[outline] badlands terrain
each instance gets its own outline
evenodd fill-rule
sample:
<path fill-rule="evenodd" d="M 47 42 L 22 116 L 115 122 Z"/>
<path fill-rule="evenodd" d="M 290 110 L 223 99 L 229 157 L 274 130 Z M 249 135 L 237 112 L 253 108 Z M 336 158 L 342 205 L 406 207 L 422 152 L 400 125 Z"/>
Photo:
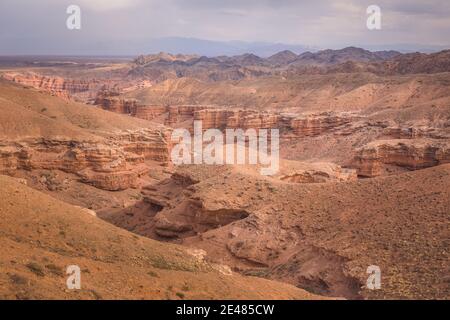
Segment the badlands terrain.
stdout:
<path fill-rule="evenodd" d="M 449 229 L 450 197 L 450 52 L 402 54 L 394 51 L 372 52 L 353 47 L 298 55 L 286 50 L 266 59 L 250 54 L 231 57 L 204 57 L 163 53 L 128 59 L 45 57 L 0 57 L 0 230 L 1 252 L 0 299 L 63 299 L 311 299 L 334 298 L 359 299 L 450 299 Z M 257 165 L 175 165 L 171 162 L 172 130 L 180 128 L 192 130 L 194 121 L 202 121 L 203 129 L 280 129 L 280 170 L 273 176 L 262 176 Z M 76 264 L 82 269 L 82 290 L 67 290 L 65 267 Z M 381 288 L 373 291 L 366 287 L 367 267 L 374 265 L 381 267 Z"/>

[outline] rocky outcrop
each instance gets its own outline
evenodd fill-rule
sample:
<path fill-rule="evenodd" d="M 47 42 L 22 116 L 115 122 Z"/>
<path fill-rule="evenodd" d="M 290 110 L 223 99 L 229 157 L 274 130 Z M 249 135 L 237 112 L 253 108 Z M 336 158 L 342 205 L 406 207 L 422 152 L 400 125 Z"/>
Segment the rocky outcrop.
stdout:
<path fill-rule="evenodd" d="M 168 114 L 166 119 L 165 124 L 169 126 L 175 126 L 180 123 L 187 121 L 192 121 L 195 117 L 195 113 L 198 111 L 214 108 L 209 106 L 195 105 L 180 105 L 178 106 L 172 106 L 168 107 Z"/>
<path fill-rule="evenodd" d="M 351 181 L 357 180 L 357 174 L 356 170 L 352 169 L 343 168 L 337 165 L 334 165 L 330 167 L 324 167 L 322 170 L 318 169 L 312 169 L 298 170 L 292 173 L 282 175 L 279 179 L 286 182 L 297 183 L 323 183 L 332 181 L 336 182 L 340 182 Z"/>
<path fill-rule="evenodd" d="M 166 196 L 160 194 L 158 189 L 151 188 L 144 188 L 143 192 L 145 201 L 150 204 L 159 211 L 152 221 L 152 231 L 156 237 L 167 239 L 171 239 L 182 238 L 194 235 L 212 229 L 229 224 L 235 221 L 248 217 L 250 213 L 240 208 L 230 208 L 211 205 L 203 200 L 189 197 L 182 199 L 177 205 L 175 209 L 170 202 L 171 199 Z M 181 186 L 176 184 L 176 182 L 171 181 L 174 190 L 178 190 Z M 188 190 L 183 193 L 187 195 L 192 192 Z"/>
<path fill-rule="evenodd" d="M 354 113 L 344 112 L 339 113 L 329 112 L 302 115 L 273 112 L 267 112 L 249 109 L 227 108 L 205 105 L 147 106 L 138 104 L 135 99 L 125 99 L 113 93 L 109 95 L 104 95 L 97 98 L 95 103 L 106 110 L 130 115 L 147 120 L 158 118 L 159 122 L 171 127 L 191 127 L 193 121 L 202 121 L 202 130 L 215 129 L 223 130 L 228 129 L 279 129 L 281 134 L 288 138 L 311 137 L 332 132 L 337 132 L 337 134 L 347 135 L 352 133 L 351 125 L 362 118 Z"/>
<path fill-rule="evenodd" d="M 354 160 L 354 165 L 358 170 L 358 175 L 365 177 L 372 177 L 381 175 L 389 171 L 388 166 L 395 166 L 411 170 L 421 169 L 438 165 L 450 162 L 450 144 L 446 141 L 426 139 L 416 139 L 412 140 L 402 139 L 396 140 L 381 140 L 372 142 L 357 151 Z"/>
<path fill-rule="evenodd" d="M 229 166 L 190 165 L 192 166 L 180 166 L 172 173 L 171 177 L 155 185 L 145 186 L 141 191 L 144 202 L 150 206 L 152 219 L 146 219 L 145 226 L 141 226 L 137 231 L 146 236 L 164 239 L 181 239 L 227 225 L 250 216 L 251 212 L 245 209 L 245 197 L 254 195 L 241 193 L 238 198 L 224 201 L 216 201 L 217 195 L 205 198 L 196 196 L 196 187 L 203 182 L 211 180 L 216 181 L 221 181 L 227 177 L 243 174 L 240 179 L 244 180 L 245 175 L 256 176 L 257 168 L 249 166 L 241 169 Z M 276 176 L 264 182 L 271 193 L 278 185 L 285 185 L 304 183 L 318 183 L 352 181 L 357 179 L 356 170 L 343 168 L 333 163 L 307 163 L 292 161 L 282 161 L 281 172 Z M 118 224 L 123 223 L 123 219 Z"/>
<path fill-rule="evenodd" d="M 294 117 L 290 121 L 290 126 L 294 135 L 298 137 L 306 137 L 317 136 L 326 133 L 330 132 L 345 125 L 350 124 L 351 122 L 356 120 L 356 116 L 352 114 L 346 113 L 337 114 L 329 112 L 331 113 L 314 114 Z"/>
<path fill-rule="evenodd" d="M 235 118 L 239 111 L 237 111 L 222 109 L 217 110 L 211 109 L 205 109 L 207 110 L 202 110 L 194 112 L 194 116 L 193 121 L 202 121 L 202 126 L 203 130 L 214 129 L 218 129 L 222 130 L 226 128 L 231 128 L 228 124 L 228 120 L 233 117 Z"/>
<path fill-rule="evenodd" d="M 112 191 L 125 189 L 136 186 L 137 178 L 146 172 L 147 168 L 144 164 L 144 157 L 126 152 L 121 148 L 94 142 L 85 142 L 69 140 L 48 140 L 43 138 L 30 141 L 23 141 L 0 146 L 0 172 L 9 174 L 13 174 L 15 170 L 32 170 L 36 169 L 59 170 L 78 175 L 82 181 L 99 188 Z"/>
<path fill-rule="evenodd" d="M 287 114 L 268 112 L 261 112 L 253 110 L 225 109 L 220 109 L 216 108 L 199 110 L 194 112 L 194 120 L 201 120 L 203 129 L 216 128 L 222 130 L 226 128 L 247 130 L 251 128 L 256 130 L 263 129 L 279 129 L 281 134 L 286 138 L 312 137 L 328 133 L 333 133 L 347 135 L 352 132 L 351 124 L 362 118 L 352 113 L 337 113 L 331 112 L 316 114 L 301 115 L 293 114 Z"/>
<path fill-rule="evenodd" d="M 131 114 L 134 116 L 141 119 L 148 120 L 152 120 L 160 116 L 165 114 L 167 111 L 167 107 L 163 106 L 145 106 L 137 105 L 134 110 L 134 114 Z"/>
<path fill-rule="evenodd" d="M 148 130 L 144 130 L 136 132 L 127 132 L 115 135 L 104 141 L 77 141 L 72 139 L 60 138 L 46 139 L 42 138 L 25 140 L 14 142 L 1 142 L 0 147 L 0 173 L 13 174 L 17 170 L 32 170 L 36 169 L 59 170 L 78 175 L 82 181 L 102 189 L 114 191 L 138 186 L 138 178 L 149 171 L 148 167 L 143 161 L 152 160 L 163 163 L 167 162 L 169 155 L 169 146 L 162 132 Z"/>
<path fill-rule="evenodd" d="M 163 128 L 157 130 L 151 129 L 130 130 L 117 133 L 108 138 L 113 141 L 122 146 L 125 151 L 142 156 L 147 160 L 157 161 L 165 164 L 171 159 L 169 158 L 171 147 L 170 130 Z"/>
<path fill-rule="evenodd" d="M 136 115 L 137 101 L 134 99 L 124 99 L 117 96 L 98 96 L 95 101 L 95 105 L 100 105 L 104 110 L 124 114 Z"/>
<path fill-rule="evenodd" d="M 396 139 L 414 139 L 421 138 L 444 139 L 450 139 L 450 130 L 445 130 L 441 128 L 436 128 L 425 126 L 389 126 L 383 130 L 383 135 L 389 138 Z"/>
<path fill-rule="evenodd" d="M 206 109 L 204 110 L 199 110 L 194 112 L 194 121 L 202 121 L 202 125 L 204 130 L 215 128 L 223 130 L 227 128 L 234 129 L 240 128 L 245 130 L 250 128 L 255 129 L 260 129 L 279 128 L 280 115 L 272 113 L 260 112 L 249 110 L 225 109 Z"/>
<path fill-rule="evenodd" d="M 55 76 L 46 76 L 37 74 L 32 72 L 22 73 L 14 73 L 10 72 L 3 75 L 4 79 L 15 82 L 22 85 L 27 86 L 33 87 L 40 90 L 51 93 L 51 94 L 65 99 L 69 99 L 71 95 L 79 93 L 86 92 L 92 89 L 93 81 L 77 80 L 68 80 L 61 77 Z"/>
<path fill-rule="evenodd" d="M 94 104 L 105 110 L 117 113 L 126 114 L 142 119 L 151 121 L 157 118 L 163 123 L 169 126 L 174 126 L 181 122 L 193 119 L 196 111 L 205 109 L 209 106 L 187 105 L 168 106 L 162 105 L 142 105 L 138 103 L 136 99 L 129 99 L 121 97 L 118 92 L 112 92 L 104 91 L 98 94 Z"/>

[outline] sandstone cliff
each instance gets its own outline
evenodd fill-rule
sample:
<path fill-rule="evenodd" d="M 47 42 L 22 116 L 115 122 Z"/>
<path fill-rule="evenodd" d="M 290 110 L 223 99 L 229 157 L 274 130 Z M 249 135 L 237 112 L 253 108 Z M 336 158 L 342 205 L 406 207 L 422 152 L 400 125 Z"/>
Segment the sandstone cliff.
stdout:
<path fill-rule="evenodd" d="M 95 104 L 100 106 L 105 110 L 122 114 L 126 114 L 135 115 L 136 113 L 137 104 L 136 100 L 132 99 L 124 99 L 117 96 L 98 96 L 95 101 Z M 152 119 L 147 119 L 150 120 Z"/>
<path fill-rule="evenodd" d="M 300 137 L 315 136 L 326 133 L 351 123 L 351 122 L 356 120 L 356 116 L 351 114 L 347 113 L 338 114 L 329 112 L 330 113 L 315 114 L 300 116 L 293 118 L 290 122 L 290 126 L 292 130 L 294 135 Z"/>
<path fill-rule="evenodd" d="M 90 91 L 93 86 L 93 82 L 81 80 L 68 80 L 58 76 L 46 76 L 37 74 L 33 72 L 20 73 L 12 72 L 3 75 L 4 79 L 20 84 L 42 90 L 51 94 L 65 99 L 69 99 L 74 94 Z"/>
<path fill-rule="evenodd" d="M 138 178 L 149 171 L 149 167 L 145 165 L 144 160 L 153 160 L 163 164 L 168 161 L 169 153 L 168 142 L 162 133 L 156 130 L 143 130 L 139 131 L 131 131 L 113 134 L 111 138 L 104 141 L 84 141 L 71 138 L 55 138 L 51 139 L 41 138 L 35 138 L 18 141 L 2 142 L 0 146 L 0 173 L 13 175 L 16 170 L 32 170 L 36 169 L 59 170 L 78 175 L 82 181 L 102 189 L 114 191 L 138 186 Z"/>
<path fill-rule="evenodd" d="M 396 168 L 389 168 L 389 166 L 395 166 L 409 170 L 416 170 L 434 166 L 450 162 L 450 146 L 448 141 L 435 140 L 429 139 L 417 139 L 411 140 L 400 139 L 396 140 L 381 140 L 372 142 L 357 151 L 354 160 L 354 164 L 358 171 L 358 176 L 371 177 L 377 176 Z"/>

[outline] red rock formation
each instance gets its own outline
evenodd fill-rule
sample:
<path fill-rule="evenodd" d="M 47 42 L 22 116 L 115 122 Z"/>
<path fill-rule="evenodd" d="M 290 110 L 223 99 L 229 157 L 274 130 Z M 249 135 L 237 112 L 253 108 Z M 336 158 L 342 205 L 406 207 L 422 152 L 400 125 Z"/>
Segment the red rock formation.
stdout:
<path fill-rule="evenodd" d="M 102 189 L 111 190 L 122 190 L 131 187 L 136 186 L 137 178 L 141 175 L 145 173 L 147 169 L 144 164 L 144 156 L 136 159 L 136 155 L 129 154 L 120 147 L 115 147 L 94 142 L 83 142 L 68 140 L 54 140 L 39 139 L 30 141 L 23 141 L 5 146 L 0 149 L 0 172 L 12 174 L 16 170 L 20 169 L 27 170 L 39 169 L 56 170 L 60 170 L 80 176 L 83 181 Z"/>
<path fill-rule="evenodd" d="M 262 112 L 251 110 L 206 108 L 208 109 L 199 110 L 194 112 L 194 120 L 202 120 L 202 125 L 204 130 L 215 128 L 222 130 L 226 128 L 235 129 L 247 129 L 251 128 L 256 129 L 279 129 L 284 138 L 293 138 L 315 136 L 332 132 L 338 134 L 347 135 L 352 133 L 353 128 L 349 125 L 360 118 L 351 113 L 330 113 L 312 114 L 303 116 L 299 116 L 295 114 L 283 114 L 267 112 Z"/>
<path fill-rule="evenodd" d="M 339 130 L 344 135 L 352 133 L 352 129 L 345 131 L 346 127 L 361 118 L 351 113 L 337 113 L 331 112 L 316 114 L 301 115 L 293 114 L 283 114 L 275 112 L 263 112 L 255 110 L 245 110 L 233 108 L 219 108 L 214 106 L 200 105 L 154 106 L 149 106 L 139 105 L 136 100 L 120 98 L 116 92 L 99 96 L 96 100 L 96 104 L 101 106 L 103 109 L 115 112 L 129 114 L 136 117 L 148 120 L 152 120 L 158 117 L 163 117 L 160 119 L 165 125 L 173 127 L 182 126 L 190 126 L 189 122 L 196 121 L 202 121 L 203 130 L 212 129 L 218 129 L 223 130 L 227 128 L 234 129 L 279 129 L 284 136 L 293 138 L 315 136 Z"/>
<path fill-rule="evenodd" d="M 164 115 L 165 116 L 161 119 L 163 123 L 169 126 L 174 126 L 178 123 L 193 119 L 195 111 L 208 108 L 207 106 L 187 105 L 170 106 L 156 105 L 141 105 L 134 99 L 128 99 L 120 97 L 119 93 L 115 92 L 103 91 L 96 97 L 94 104 L 99 106 L 103 109 L 109 111 L 124 114 L 128 114 L 146 120 L 153 120 Z"/>
<path fill-rule="evenodd" d="M 26 73 L 7 73 L 2 76 L 7 80 L 12 81 L 26 86 L 30 86 L 50 93 L 53 95 L 61 97 L 67 99 L 73 94 L 77 93 L 86 92 L 90 90 L 93 83 L 89 81 L 77 80 L 67 80 L 61 77 L 53 76 L 45 76 L 41 75 L 31 72 Z"/>
<path fill-rule="evenodd" d="M 445 139 L 450 139 L 450 129 L 435 128 L 424 126 L 417 127 L 411 126 L 405 127 L 397 126 L 388 127 L 383 130 L 383 135 L 390 138 L 397 139 L 411 139 L 422 138 Z"/>
<path fill-rule="evenodd" d="M 234 116 L 237 111 L 222 109 L 204 109 L 206 110 L 201 110 L 194 112 L 194 116 L 193 121 L 202 121 L 202 126 L 203 130 L 212 129 L 210 128 L 217 129 L 224 129 L 228 127 L 228 119 Z"/>
<path fill-rule="evenodd" d="M 195 112 L 207 109 L 212 107 L 196 105 L 182 105 L 178 106 L 172 106 L 168 107 L 168 115 L 165 124 L 169 126 L 175 126 L 179 123 L 187 121 L 192 121 L 192 119 L 195 119 Z"/>
<path fill-rule="evenodd" d="M 167 111 L 167 107 L 163 106 L 145 106 L 137 105 L 135 109 L 134 115 L 135 117 L 147 120 L 152 120 L 166 113 Z"/>
<path fill-rule="evenodd" d="M 95 103 L 97 105 L 99 105 L 105 110 L 118 113 L 135 115 L 137 107 L 137 101 L 134 99 L 124 99 L 117 96 L 100 96 L 96 98 Z"/>
<path fill-rule="evenodd" d="M 317 136 L 331 131 L 337 128 L 350 123 L 356 118 L 353 115 L 349 114 L 322 113 L 324 114 L 315 114 L 303 116 L 299 116 L 294 118 L 290 120 L 290 126 L 294 134 L 299 137 L 312 136 Z"/>
<path fill-rule="evenodd" d="M 167 162 L 169 155 L 169 146 L 163 132 L 145 130 L 137 132 L 128 132 L 116 135 L 108 141 L 76 141 L 64 138 L 54 139 L 33 139 L 16 142 L 3 143 L 0 147 L 0 172 L 9 174 L 13 174 L 15 170 L 31 170 L 36 169 L 59 170 L 78 175 L 85 182 L 99 188 L 114 191 L 137 186 L 138 178 L 150 170 L 143 161 L 150 160 L 162 162 Z"/>
<path fill-rule="evenodd" d="M 314 169 L 297 171 L 297 172 L 281 176 L 280 180 L 287 182 L 298 183 L 323 183 L 333 181 L 343 182 L 344 181 L 352 181 L 357 180 L 357 174 L 356 170 L 343 168 L 339 166 L 335 165 L 330 171 L 328 168 L 321 170 Z"/>
<path fill-rule="evenodd" d="M 199 110 L 194 112 L 194 120 L 202 121 L 202 126 L 204 130 L 215 128 L 223 130 L 227 128 L 234 129 L 240 128 L 245 130 L 250 128 L 259 129 L 280 128 L 280 115 L 272 113 L 260 112 L 249 110 L 227 109 L 219 109 L 215 108 L 213 109 L 209 109 Z"/>
<path fill-rule="evenodd" d="M 409 170 L 416 170 L 450 162 L 450 146 L 448 141 L 430 140 L 423 139 L 407 140 L 397 139 L 399 140 L 385 140 L 375 141 L 358 150 L 353 163 L 358 170 L 358 176 L 371 177 L 382 175 L 386 170 L 388 165 L 392 165 L 405 168 Z"/>
<path fill-rule="evenodd" d="M 169 158 L 171 146 L 170 130 L 164 129 L 158 130 L 144 129 L 131 131 L 121 132 L 110 137 L 110 139 L 116 141 L 123 147 L 125 151 L 135 154 L 144 156 L 146 160 L 150 160 L 160 162 L 166 164 L 169 162 L 170 158 Z"/>

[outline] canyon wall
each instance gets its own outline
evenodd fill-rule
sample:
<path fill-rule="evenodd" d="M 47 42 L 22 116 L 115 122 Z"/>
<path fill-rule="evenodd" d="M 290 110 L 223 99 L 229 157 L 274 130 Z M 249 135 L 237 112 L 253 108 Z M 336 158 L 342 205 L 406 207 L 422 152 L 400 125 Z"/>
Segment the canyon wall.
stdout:
<path fill-rule="evenodd" d="M 106 110 L 130 115 L 147 120 L 153 120 L 158 118 L 159 122 L 172 127 L 192 127 L 192 121 L 202 121 L 202 130 L 213 129 L 223 130 L 227 128 L 234 129 L 279 129 L 281 134 L 295 138 L 316 136 L 330 132 L 340 130 L 362 118 L 353 113 L 345 112 L 329 112 L 303 115 L 272 112 L 266 112 L 250 109 L 240 109 L 231 107 L 227 108 L 204 105 L 184 105 L 166 106 L 158 105 L 152 106 L 140 105 L 136 100 L 122 98 L 114 94 L 105 94 L 97 98 L 95 104 Z"/>
<path fill-rule="evenodd" d="M 352 114 L 348 113 L 334 114 L 336 113 L 324 113 L 320 114 L 314 114 L 302 116 L 296 116 L 290 120 L 290 126 L 294 135 L 299 137 L 303 137 L 316 136 L 329 132 L 348 124 L 356 120 L 356 116 Z"/>
<path fill-rule="evenodd" d="M 169 158 L 169 145 L 163 133 L 156 131 L 144 130 L 137 132 L 127 132 L 119 134 L 108 140 L 102 141 L 79 141 L 64 138 L 52 139 L 37 138 L 13 142 L 1 142 L 0 147 L 0 173 L 12 174 L 17 170 L 31 170 L 36 169 L 59 170 L 78 175 L 82 181 L 102 189 L 113 191 L 126 189 L 132 187 L 137 187 L 139 177 L 148 172 L 148 168 L 144 160 L 151 160 L 166 163 Z"/>
<path fill-rule="evenodd" d="M 117 96 L 101 96 L 101 95 L 96 98 L 95 103 L 96 105 L 100 105 L 105 110 L 117 113 L 135 115 L 137 106 L 136 100 L 132 99 L 124 99 Z"/>
<path fill-rule="evenodd" d="M 415 139 L 420 138 L 443 139 L 450 139 L 450 123 L 444 128 L 440 128 L 425 126 L 404 126 L 406 127 L 398 126 L 392 126 L 386 127 L 383 131 L 383 135 L 391 139 Z"/>
<path fill-rule="evenodd" d="M 167 107 L 163 106 L 140 106 L 140 105 L 135 107 L 133 112 L 130 114 L 138 118 L 151 121 L 167 112 Z"/>
<path fill-rule="evenodd" d="M 125 151 L 142 156 L 147 160 L 159 162 L 166 164 L 170 161 L 171 139 L 171 131 L 166 128 L 162 128 L 160 129 L 150 129 L 130 130 L 116 133 L 110 136 L 109 140 L 114 142 L 122 147 Z"/>
<path fill-rule="evenodd" d="M 193 121 L 202 121 L 203 130 L 212 129 L 218 129 L 223 130 L 227 128 L 234 129 L 262 129 L 279 128 L 280 115 L 272 113 L 258 112 L 250 110 L 228 109 L 205 109 L 195 111 L 193 117 Z"/>
<path fill-rule="evenodd" d="M 37 89 L 42 90 L 51 94 L 68 100 L 73 94 L 87 92 L 93 89 L 96 85 L 94 81 L 76 80 L 69 80 L 56 76 L 45 76 L 30 72 L 25 73 L 5 73 L 3 76 L 4 79 L 26 86 L 33 87 Z"/>
<path fill-rule="evenodd" d="M 297 141 L 302 138 L 312 138 L 328 134 L 347 136 L 366 128 L 375 128 L 379 132 L 373 139 L 386 139 L 382 141 L 376 140 L 356 150 L 352 166 L 357 169 L 358 176 L 365 177 L 373 177 L 403 170 L 415 170 L 448 162 L 448 148 L 444 141 L 449 141 L 450 133 L 442 128 L 434 128 L 426 126 L 398 126 L 392 125 L 392 121 L 375 122 L 355 113 L 347 112 L 329 112 L 305 114 L 266 112 L 248 109 L 222 108 L 211 106 L 141 106 L 131 101 L 116 98 L 114 101 L 121 106 L 109 110 L 122 113 L 126 113 L 149 120 L 157 118 L 163 123 L 174 128 L 179 127 L 193 129 L 193 121 L 202 121 L 202 130 L 213 129 L 223 130 L 228 129 L 280 129 L 280 139 Z M 314 181 L 317 177 L 320 181 L 320 175 L 306 175 L 285 178 L 292 181 Z M 108 103 L 102 103 L 103 109 L 108 109 Z M 426 143 L 421 140 L 428 139 Z"/>
<path fill-rule="evenodd" d="M 385 173 L 389 165 L 396 166 L 410 170 L 416 170 L 434 166 L 450 162 L 450 145 L 448 141 L 425 139 L 417 139 L 413 140 L 401 139 L 396 140 L 387 140 L 373 141 L 357 151 L 354 160 L 354 166 L 357 168 L 359 176 L 368 177 L 373 177 L 381 175 Z"/>

